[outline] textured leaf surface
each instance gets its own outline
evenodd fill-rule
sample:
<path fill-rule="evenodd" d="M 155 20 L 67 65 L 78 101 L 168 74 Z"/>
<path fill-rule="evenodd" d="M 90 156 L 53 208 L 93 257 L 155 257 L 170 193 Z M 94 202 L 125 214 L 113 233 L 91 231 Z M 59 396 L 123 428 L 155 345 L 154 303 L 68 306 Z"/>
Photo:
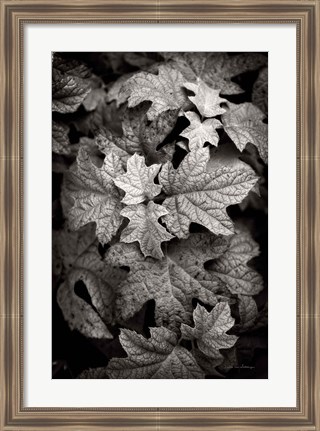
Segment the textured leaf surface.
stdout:
<path fill-rule="evenodd" d="M 88 81 L 76 76 L 73 76 L 61 73 L 58 69 L 53 69 L 52 80 L 52 110 L 61 113 L 70 113 L 75 112 L 91 90 L 90 88 L 90 84 Z"/>
<path fill-rule="evenodd" d="M 161 259 L 163 255 L 161 248 L 161 242 L 168 241 L 174 237 L 167 232 L 165 228 L 158 222 L 159 218 L 168 212 L 160 205 L 156 204 L 153 202 L 148 202 L 147 206 L 142 204 L 136 205 L 131 205 L 125 208 L 121 211 L 121 215 L 131 220 L 130 223 L 124 230 L 121 235 L 121 241 L 128 243 L 138 241 L 140 245 L 140 248 L 144 256 L 150 256 L 157 259 Z"/>
<path fill-rule="evenodd" d="M 195 81 L 200 78 L 208 85 L 213 88 L 220 90 L 222 94 L 237 94 L 243 92 L 240 86 L 230 79 L 242 73 L 255 70 L 259 68 L 267 63 L 267 57 L 258 53 L 250 53 L 235 55 L 229 55 L 225 53 L 191 52 L 183 53 L 165 53 L 164 56 L 169 62 L 181 72 L 187 81 Z"/>
<path fill-rule="evenodd" d="M 230 108 L 222 117 L 222 122 L 224 126 L 224 129 L 240 151 L 243 151 L 247 144 L 250 143 L 256 146 L 263 161 L 267 164 L 268 154 L 268 146 L 267 125 L 262 122 L 264 115 L 257 107 L 250 103 L 244 103 L 239 105 L 229 104 Z"/>
<path fill-rule="evenodd" d="M 59 276 L 61 272 L 68 272 L 73 266 L 77 259 L 95 240 L 95 229 L 93 224 L 89 224 L 76 231 L 70 231 L 70 229 L 65 228 L 58 231 L 52 236 L 53 252 L 53 273 Z"/>
<path fill-rule="evenodd" d="M 164 201 L 163 205 L 170 213 L 162 218 L 170 232 L 180 238 L 186 238 L 189 234 L 190 223 L 195 222 L 207 228 L 213 233 L 227 235 L 234 233 L 233 224 L 226 211 L 228 206 L 242 201 L 258 180 L 252 169 L 245 165 L 237 167 L 222 168 L 210 173 L 205 170 L 209 159 L 209 148 L 204 148 L 190 152 L 184 159 L 176 171 L 169 162 L 164 165 L 159 175 L 159 181 L 168 197 Z"/>
<path fill-rule="evenodd" d="M 153 102 L 148 110 L 147 115 L 149 120 L 153 120 L 160 114 L 165 111 L 179 109 L 187 105 L 187 100 L 183 86 L 185 80 L 179 71 L 165 65 L 161 65 L 159 68 L 158 75 L 145 72 L 138 73 L 128 79 L 122 87 L 122 91 L 128 96 L 128 106 L 133 107 L 145 101 Z"/>
<path fill-rule="evenodd" d="M 219 297 L 216 293 L 220 286 L 218 278 L 212 273 L 204 269 L 203 262 L 212 259 L 221 255 L 225 246 L 222 240 L 210 236 L 194 235 L 176 248 L 176 244 L 169 247 L 168 255 L 165 259 L 159 260 L 144 257 L 135 244 L 128 244 L 120 243 L 113 246 L 107 251 L 106 262 L 117 267 L 125 266 L 131 268 L 127 279 L 120 284 L 117 291 L 116 310 L 120 320 L 126 321 L 142 308 L 143 304 L 150 299 L 155 299 L 155 318 L 157 326 L 166 326 L 175 331 L 179 331 L 181 322 L 191 322 L 192 312 L 192 299 L 197 298 L 208 304 L 215 305 Z"/>
<path fill-rule="evenodd" d="M 53 68 L 59 70 L 61 73 L 79 77 L 84 79 L 89 78 L 90 78 L 91 74 L 91 72 L 88 67 L 84 64 L 77 60 L 68 58 L 66 59 L 61 56 L 57 53 L 54 53 L 53 60 Z"/>
<path fill-rule="evenodd" d="M 239 338 L 225 333 L 234 326 L 234 319 L 232 318 L 229 304 L 225 302 L 221 302 L 216 305 L 210 313 L 205 308 L 198 304 L 193 314 L 195 326 L 193 328 L 184 324 L 181 325 L 182 336 L 191 340 L 197 340 L 198 347 L 206 356 L 214 358 L 219 358 L 223 355 L 218 350 L 231 348 Z"/>
<path fill-rule="evenodd" d="M 249 232 L 245 231 L 243 232 L 240 231 L 231 237 L 229 249 L 218 259 L 214 262 L 210 268 L 214 271 L 218 278 L 224 282 L 231 293 L 236 294 L 248 295 L 250 296 L 258 294 L 263 288 L 263 281 L 261 276 L 253 269 L 248 266 L 247 262 L 259 254 L 259 248 L 257 243 L 250 236 Z"/>
<path fill-rule="evenodd" d="M 58 154 L 62 154 L 67 155 L 71 153 L 71 151 L 70 144 L 68 136 L 69 130 L 69 126 L 65 125 L 64 123 L 58 122 L 53 121 L 52 126 L 52 151 Z"/>
<path fill-rule="evenodd" d="M 151 337 L 147 339 L 133 331 L 121 328 L 120 341 L 128 356 L 127 358 L 112 358 L 108 365 L 107 371 L 110 378 L 157 379 L 172 379 L 203 378 L 204 375 L 190 352 L 186 349 L 177 345 L 177 336 L 172 332 L 166 328 L 150 328 Z"/>
<path fill-rule="evenodd" d="M 241 330 L 245 330 L 252 327 L 255 323 L 258 317 L 258 310 L 257 305 L 254 299 L 250 296 L 239 295 L 239 310 L 241 326 Z"/>
<path fill-rule="evenodd" d="M 126 168 L 128 159 L 129 159 L 130 155 L 118 145 L 117 140 L 111 132 L 107 130 L 100 130 L 95 138 L 95 143 L 101 152 L 107 155 L 111 152 L 119 157 L 121 161 L 123 167 Z"/>
<path fill-rule="evenodd" d="M 218 119 L 208 119 L 202 122 L 197 114 L 193 112 L 185 112 L 185 117 L 189 120 L 190 124 L 180 135 L 181 136 L 187 138 L 189 142 L 189 149 L 192 151 L 203 147 L 206 142 L 208 142 L 213 145 L 218 146 L 219 136 L 216 129 L 223 126 Z"/>
<path fill-rule="evenodd" d="M 266 115 L 268 115 L 268 69 L 269 68 L 265 67 L 260 70 L 258 77 L 253 86 L 252 93 L 252 102 Z"/>
<path fill-rule="evenodd" d="M 214 117 L 224 113 L 225 109 L 220 106 L 221 103 L 226 102 L 226 100 L 219 97 L 220 90 L 216 90 L 211 88 L 202 81 L 198 79 L 197 83 L 188 82 L 184 84 L 184 87 L 193 92 L 196 96 L 189 96 L 189 98 L 197 108 L 201 115 L 205 117 Z"/>
<path fill-rule="evenodd" d="M 77 330 L 87 337 L 99 339 L 103 338 L 108 339 L 113 338 L 106 324 L 113 322 L 113 311 L 114 293 L 113 289 L 107 280 L 115 281 L 117 277 L 119 282 L 122 276 L 120 269 L 114 269 L 106 265 L 102 262 L 97 250 L 97 245 L 92 245 L 80 256 L 74 264 L 66 280 L 59 288 L 57 295 L 57 300 L 66 321 L 68 322 L 70 329 Z M 75 287 L 79 282 L 83 282 L 92 303 L 90 304 L 75 293 Z"/>
<path fill-rule="evenodd" d="M 127 160 L 127 172 L 121 175 L 114 180 L 114 183 L 120 188 L 125 191 L 126 195 L 121 201 L 127 205 L 131 205 L 140 203 L 147 199 L 151 199 L 159 194 L 161 190 L 161 186 L 153 182 L 161 166 L 160 164 L 154 164 L 149 167 L 146 166 L 144 157 L 137 154 L 135 154 Z"/>
<path fill-rule="evenodd" d="M 120 201 L 121 197 L 118 190 L 112 180 L 123 171 L 120 159 L 116 155 L 111 152 L 105 157 L 102 167 L 98 168 L 91 160 L 87 152 L 83 148 L 79 150 L 77 161 L 77 169 L 71 172 L 69 180 L 73 186 L 73 190 L 69 186 L 69 196 L 74 200 L 74 204 L 69 213 L 69 221 L 71 228 L 75 230 L 84 225 L 90 222 L 96 222 L 96 233 L 99 240 L 102 244 L 108 243 L 112 237 L 117 231 L 121 223 L 121 218 L 120 213 L 122 206 Z"/>
<path fill-rule="evenodd" d="M 118 107 L 124 103 L 125 103 L 127 99 L 127 95 L 123 92 L 121 92 L 121 89 L 123 85 L 129 78 L 133 76 L 132 72 L 127 74 L 121 75 L 117 80 L 110 85 L 108 90 L 107 97 L 107 101 L 109 102 L 114 101 L 116 102 L 116 106 Z"/>

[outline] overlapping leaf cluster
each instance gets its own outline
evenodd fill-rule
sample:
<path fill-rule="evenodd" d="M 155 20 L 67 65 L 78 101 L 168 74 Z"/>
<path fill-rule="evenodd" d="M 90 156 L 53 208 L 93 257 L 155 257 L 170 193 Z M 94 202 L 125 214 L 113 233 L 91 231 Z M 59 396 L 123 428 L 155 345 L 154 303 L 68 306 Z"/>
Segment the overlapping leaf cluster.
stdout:
<path fill-rule="evenodd" d="M 53 268 L 57 302 L 70 329 L 78 332 L 102 349 L 106 357 L 104 366 L 89 369 L 79 375 L 83 378 L 191 378 L 222 377 L 238 366 L 237 349 L 246 335 L 266 325 L 266 300 L 258 301 L 264 288 L 264 279 L 250 261 L 259 255 L 259 244 L 252 238 L 251 209 L 266 212 L 266 169 L 268 154 L 266 111 L 267 102 L 262 100 L 262 87 L 266 84 L 267 57 L 263 54 L 187 53 L 96 53 L 79 59 L 66 55 L 53 54 L 52 108 L 53 112 L 52 141 L 54 179 L 59 179 L 54 206 L 54 216 L 58 221 L 53 233 Z M 253 83 L 249 93 L 242 89 L 240 76 L 249 76 Z"/>

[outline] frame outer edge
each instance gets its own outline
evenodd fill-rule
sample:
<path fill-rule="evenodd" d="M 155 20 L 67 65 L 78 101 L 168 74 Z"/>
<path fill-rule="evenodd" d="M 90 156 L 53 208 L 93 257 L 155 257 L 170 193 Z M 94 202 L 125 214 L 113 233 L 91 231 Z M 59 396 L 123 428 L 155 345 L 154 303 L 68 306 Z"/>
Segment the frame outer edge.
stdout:
<path fill-rule="evenodd" d="M 314 129 L 315 149 L 315 194 L 314 198 L 315 202 L 315 238 L 314 255 L 316 260 L 315 267 L 315 310 L 316 316 L 314 320 L 314 325 L 318 328 L 317 337 L 315 334 L 315 380 L 314 385 L 315 429 L 320 431 L 320 346 L 319 332 L 320 324 L 320 267 L 319 263 L 320 251 L 320 99 L 319 101 L 320 95 L 320 4 L 318 1 L 315 5 L 315 47 L 314 86 L 314 90 L 313 95 L 315 103 Z"/>
<path fill-rule="evenodd" d="M 10 357 L 7 350 L 13 351 L 17 343 L 19 319 L 17 315 L 8 315 L 8 313 L 20 313 L 19 306 L 19 298 L 8 292 L 4 292 L 9 280 L 11 286 L 18 281 L 18 270 L 11 267 L 9 277 L 6 273 L 11 262 L 14 266 L 19 264 L 18 252 L 11 249 L 22 240 L 20 232 L 18 200 L 14 193 L 19 192 L 21 181 L 18 158 L 19 150 L 18 144 L 19 138 L 17 130 L 16 117 L 19 116 L 17 103 L 20 92 L 20 88 L 12 88 L 17 84 L 17 80 L 10 65 L 18 66 L 19 60 L 17 32 L 12 11 L 8 9 L 16 3 L 0 0 L 0 35 L 1 39 L 0 50 L 0 124 L 4 125 L 0 130 L 0 258 L 0 285 L 0 382 L 6 382 L 0 385 L 0 430 L 33 430 L 37 428 L 54 430 L 71 429 L 89 429 L 81 421 L 71 423 L 67 421 L 62 425 L 58 425 L 54 418 L 52 425 L 49 418 L 51 412 L 30 412 L 30 419 L 24 423 L 17 417 L 26 415 L 19 411 L 16 389 L 7 387 L 8 382 L 12 384 L 19 385 L 17 370 L 18 364 L 16 355 Z M 303 186 L 306 199 L 314 203 L 313 209 L 307 207 L 303 228 L 304 233 L 310 235 L 306 222 L 313 219 L 313 226 L 309 226 L 314 236 L 306 241 L 312 247 L 311 252 L 314 258 L 319 256 L 320 232 L 320 201 L 319 197 L 320 173 L 320 117 L 320 104 L 319 100 L 320 92 L 320 56 L 319 52 L 320 44 L 320 4 L 314 0 L 297 1 L 297 5 L 308 6 L 314 9 L 314 38 L 311 42 L 316 45 L 313 68 L 305 77 L 308 82 L 308 88 L 303 88 L 306 92 L 301 102 L 301 111 L 307 111 L 307 102 L 314 110 L 312 116 L 315 121 L 312 126 L 308 125 L 306 135 L 310 140 L 304 143 L 306 147 L 304 151 L 310 156 L 309 163 L 303 163 L 302 171 L 306 170 L 310 175 L 310 193 L 303 176 Z M 311 287 L 315 289 L 314 293 L 303 301 L 308 301 L 313 298 L 315 302 L 308 308 L 318 314 L 311 316 L 303 324 L 309 327 L 309 337 L 314 336 L 306 344 L 313 347 L 312 351 L 307 354 L 315 356 L 318 365 L 320 358 L 320 344 L 314 335 L 319 334 L 320 306 L 320 272 L 319 265 L 314 261 L 314 276 L 309 278 L 315 283 Z M 303 390 L 312 396 L 305 397 L 313 404 L 309 406 L 313 414 L 308 424 L 297 422 L 296 427 L 293 422 L 294 413 L 290 418 L 293 425 L 281 426 L 282 430 L 307 430 L 320 431 L 320 410 L 315 406 L 320 405 L 320 369 L 317 365 L 311 374 L 315 379 L 313 388 L 307 387 Z M 267 429 L 264 425 L 231 425 L 229 421 L 227 425 L 213 427 L 217 429 L 232 430 L 250 430 L 255 431 Z M 179 423 L 176 427 L 160 423 L 160 414 L 154 412 L 155 422 L 154 429 L 160 429 L 179 431 Z M 128 429 L 132 430 L 145 428 L 151 431 L 154 427 L 142 422 L 140 427 L 134 420 L 136 413 L 131 413 L 133 421 L 131 425 L 123 427 L 119 425 L 121 430 Z M 43 5 L 44 1 L 31 0 L 24 2 L 20 0 L 16 4 L 30 5 L 33 13 L 36 17 L 37 6 Z M 91 429 L 116 429 L 117 427 L 93 421 Z M 280 428 L 275 425 L 276 415 L 266 425 L 268 430 Z M 214 429 L 209 424 L 201 427 L 201 417 L 195 429 Z M 264 2 L 260 0 L 252 1 L 244 0 L 243 4 L 257 5 Z M 175 414 L 191 418 L 192 423 L 191 413 L 182 412 Z M 121 411 L 117 414 L 110 413 L 110 417 L 121 419 Z M 49 3 L 63 6 L 64 2 L 49 0 Z M 6 43 L 5 36 L 10 33 L 10 49 Z M 275 6 L 281 2 L 278 0 L 268 1 Z M 61 413 L 60 419 L 69 417 L 67 413 Z M 303 366 L 311 366 L 310 362 L 301 361 Z M 14 143 L 11 148 L 5 145 L 7 141 Z M 307 50 L 307 57 L 313 54 L 311 50 Z M 284 5 L 294 1 L 283 0 Z M 141 411 L 140 417 L 149 416 Z M 306 68 L 311 64 L 309 58 L 309 64 L 301 65 Z M 9 91 L 9 101 L 6 97 L 6 91 Z M 94 413 L 88 413 L 87 417 L 93 417 Z M 309 123 L 306 117 L 304 127 Z M 8 357 L 12 362 L 9 368 Z M 10 159 L 9 152 L 15 156 Z M 13 87 L 8 89 L 10 81 Z M 128 418 L 128 413 L 124 413 L 124 417 Z M 188 1 L 188 5 L 196 3 Z M 46 14 L 50 19 L 50 11 Z M 305 384 L 312 383 L 309 379 Z M 129 3 L 125 0 L 122 5 Z M 166 414 L 161 413 L 164 419 Z M 242 6 L 238 1 L 237 6 Z M 8 418 L 10 423 L 5 423 Z M 209 0 L 203 2 L 209 4 Z M 303 81 L 302 86 L 307 85 Z M 218 3 L 214 0 L 211 3 Z M 9 415 L 4 414 L 5 410 Z M 308 213 L 313 211 L 313 215 Z"/>

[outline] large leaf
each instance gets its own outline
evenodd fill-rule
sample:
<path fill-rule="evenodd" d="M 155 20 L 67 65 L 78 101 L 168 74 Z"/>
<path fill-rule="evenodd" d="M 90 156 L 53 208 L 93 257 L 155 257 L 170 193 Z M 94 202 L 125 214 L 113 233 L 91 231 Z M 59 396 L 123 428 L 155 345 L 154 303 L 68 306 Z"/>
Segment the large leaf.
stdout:
<path fill-rule="evenodd" d="M 232 347 L 239 338 L 233 335 L 228 335 L 226 332 L 234 326 L 234 320 L 231 315 L 229 303 L 221 302 L 216 305 L 210 313 L 205 308 L 198 304 L 193 314 L 195 327 L 191 327 L 184 324 L 181 325 L 181 331 L 184 338 L 197 341 L 198 348 L 207 356 L 213 358 L 221 358 L 220 349 L 227 349 Z"/>
<path fill-rule="evenodd" d="M 173 67 L 177 68 L 183 75 L 187 81 L 196 81 L 200 78 L 208 85 L 213 88 L 221 91 L 222 94 L 237 94 L 243 91 L 238 84 L 232 81 L 233 77 L 245 72 L 256 70 L 267 63 L 267 57 L 259 53 L 243 53 L 236 55 L 230 55 L 226 53 L 192 52 L 176 53 L 171 52 L 163 54 Z"/>
<path fill-rule="evenodd" d="M 177 344 L 177 336 L 172 332 L 166 328 L 161 327 L 159 328 L 150 328 L 151 337 L 147 339 L 133 331 L 121 328 L 120 341 L 128 356 L 127 358 L 114 358 L 110 360 L 107 369 L 107 373 L 110 378 L 114 378 L 121 379 L 125 378 L 142 379 L 171 379 L 204 378 L 203 373 L 190 352 Z"/>
<path fill-rule="evenodd" d="M 222 103 L 227 101 L 219 97 L 220 90 L 216 90 L 212 88 L 205 84 L 205 82 L 198 80 L 196 83 L 188 82 L 184 84 L 184 87 L 191 91 L 196 95 L 192 96 L 189 96 L 189 98 L 197 108 L 201 115 L 205 117 L 214 117 L 223 114 L 226 110 L 219 105 Z"/>
<path fill-rule="evenodd" d="M 219 120 L 215 119 L 208 119 L 202 122 L 199 117 L 196 113 L 190 111 L 185 113 L 185 117 L 189 120 L 190 124 L 180 135 L 181 136 L 187 138 L 189 142 L 189 149 L 192 151 L 203 147 L 206 142 L 208 142 L 213 145 L 218 146 L 219 136 L 216 129 L 222 127 L 222 125 Z"/>
<path fill-rule="evenodd" d="M 167 257 L 161 260 L 156 260 L 149 257 L 145 258 L 135 244 L 127 244 L 121 243 L 111 246 L 106 255 L 106 262 L 117 267 L 125 266 L 131 268 L 127 279 L 120 284 L 117 290 L 116 311 L 120 321 L 126 321 L 142 308 L 145 302 L 152 299 L 155 301 L 155 318 L 157 326 L 166 326 L 175 331 L 179 331 L 181 322 L 191 322 L 192 312 L 192 299 L 197 298 L 207 304 L 215 305 L 220 296 L 216 294 L 221 285 L 217 277 L 212 272 L 206 271 L 203 265 L 205 261 L 216 258 L 223 253 L 224 247 L 223 241 L 213 236 L 206 237 L 205 235 L 193 236 L 181 244 L 170 245 Z"/>
<path fill-rule="evenodd" d="M 121 211 L 121 215 L 131 220 L 130 223 L 124 230 L 121 235 L 121 241 L 128 243 L 138 241 L 142 252 L 146 256 L 150 256 L 160 260 L 163 256 L 161 248 L 161 242 L 168 241 L 174 237 L 167 232 L 165 228 L 158 222 L 159 218 L 168 213 L 162 206 L 150 201 L 147 206 L 142 204 L 136 205 L 131 205 L 125 208 Z"/>
<path fill-rule="evenodd" d="M 122 91 L 128 98 L 128 106 L 133 107 L 138 105 L 143 102 L 148 101 L 152 102 L 147 114 L 149 120 L 153 120 L 160 114 L 168 110 L 176 110 L 188 105 L 187 98 L 183 86 L 185 80 L 179 71 L 165 65 L 159 67 L 158 76 L 151 73 L 143 72 L 137 73 L 126 81 L 122 87 Z"/>
<path fill-rule="evenodd" d="M 120 214 L 122 207 L 120 200 L 121 196 L 113 181 L 123 170 L 120 159 L 116 155 L 111 152 L 105 157 L 102 167 L 98 168 L 91 160 L 84 148 L 79 149 L 77 161 L 77 168 L 69 172 L 69 188 L 68 193 L 70 198 L 74 200 L 73 206 L 69 212 L 68 217 L 71 228 L 75 230 L 84 225 L 91 222 L 96 222 L 96 233 L 99 240 L 102 244 L 108 243 L 112 237 L 117 231 L 121 223 L 122 218 Z"/>
<path fill-rule="evenodd" d="M 87 337 L 99 339 L 102 338 L 109 339 L 113 338 L 106 325 L 114 322 L 113 306 L 114 300 L 114 286 L 123 279 L 124 275 L 122 270 L 107 265 L 102 261 L 97 249 L 97 244 L 92 244 L 73 264 L 72 268 L 65 282 L 60 285 L 57 295 L 57 300 L 66 321 L 68 322 L 70 329 L 77 330 Z M 81 282 L 84 286 L 89 296 L 91 303 L 87 302 L 75 292 L 75 286 Z"/>
<path fill-rule="evenodd" d="M 267 164 L 268 154 L 268 144 L 267 125 L 262 122 L 265 116 L 257 107 L 252 104 L 247 102 L 239 105 L 229 103 L 229 108 L 226 113 L 222 115 L 222 121 L 224 129 L 240 151 L 243 151 L 247 144 L 250 143 L 256 146 L 263 161 Z"/>
<path fill-rule="evenodd" d="M 250 268 L 247 264 L 252 258 L 259 255 L 259 249 L 258 245 L 251 237 L 250 233 L 246 231 L 239 231 L 230 238 L 230 245 L 227 251 L 218 259 L 214 261 L 210 268 L 220 280 L 224 282 L 231 293 L 251 296 L 259 293 L 263 288 L 263 281 L 261 275 L 257 273 L 254 269 Z"/>
<path fill-rule="evenodd" d="M 195 222 L 205 227 L 215 234 L 229 235 L 234 232 L 233 224 L 226 211 L 228 206 L 242 201 L 256 183 L 258 179 L 252 169 L 244 164 L 241 166 L 222 168 L 210 173 L 205 170 L 209 159 L 209 148 L 202 148 L 189 153 L 184 159 L 176 171 L 169 162 L 164 165 L 159 175 L 159 180 L 164 192 L 168 195 L 163 204 L 169 213 L 163 219 L 169 231 L 180 238 L 188 237 L 190 223 Z"/>
<path fill-rule="evenodd" d="M 125 196 L 122 200 L 123 203 L 130 205 L 137 204 L 153 198 L 159 194 L 161 190 L 161 186 L 153 182 L 161 166 L 160 164 L 154 164 L 149 167 L 146 166 L 144 157 L 137 154 L 135 154 L 130 158 L 128 159 L 127 166 L 127 172 L 121 175 L 114 180 L 114 183 L 120 188 L 126 192 Z"/>

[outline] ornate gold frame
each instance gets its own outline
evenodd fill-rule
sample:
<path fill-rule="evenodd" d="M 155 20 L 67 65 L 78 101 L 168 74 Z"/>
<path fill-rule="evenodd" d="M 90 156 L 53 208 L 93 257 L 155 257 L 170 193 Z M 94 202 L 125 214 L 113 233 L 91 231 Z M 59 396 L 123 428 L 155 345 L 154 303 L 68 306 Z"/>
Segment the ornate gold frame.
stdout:
<path fill-rule="evenodd" d="M 0 430 L 64 430 L 71 429 L 94 430 L 198 430 L 292 430 L 320 431 L 320 368 L 319 364 L 320 346 L 320 270 L 317 264 L 320 254 L 320 68 L 320 0 L 173 0 L 79 0 L 73 3 L 63 0 L 0 0 L 1 9 L 0 24 L 1 37 L 0 66 L 0 270 Z M 256 408 L 236 409 L 218 408 L 194 409 L 190 408 L 106 409 L 23 408 L 23 337 L 23 198 L 23 43 L 24 25 L 31 22 L 36 23 L 112 22 L 123 23 L 207 23 L 294 23 L 297 27 L 297 124 L 298 220 L 297 224 L 298 248 L 297 338 L 298 342 L 297 357 L 297 408 L 262 409 Z"/>

